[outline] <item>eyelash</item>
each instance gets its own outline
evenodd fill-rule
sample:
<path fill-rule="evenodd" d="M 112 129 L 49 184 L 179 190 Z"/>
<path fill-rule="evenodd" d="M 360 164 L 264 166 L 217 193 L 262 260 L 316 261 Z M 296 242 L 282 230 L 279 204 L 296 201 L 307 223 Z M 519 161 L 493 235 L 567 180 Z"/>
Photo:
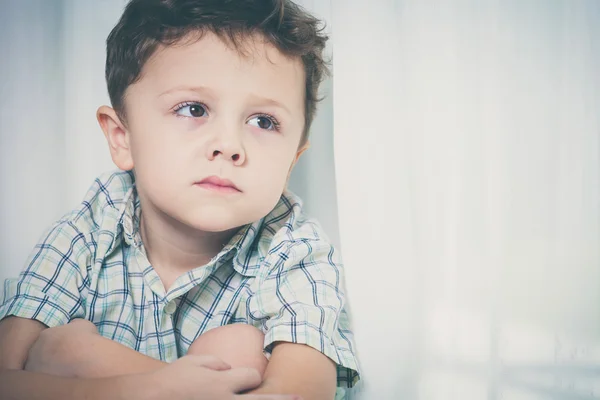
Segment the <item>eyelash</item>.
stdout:
<path fill-rule="evenodd" d="M 186 107 L 193 106 L 199 106 L 203 107 L 206 111 L 208 114 L 209 108 L 206 104 L 200 102 L 192 101 L 186 101 L 175 106 L 172 110 L 173 113 L 178 117 L 183 117 L 178 114 L 177 113 L 182 109 Z"/>
<path fill-rule="evenodd" d="M 273 130 L 279 132 L 281 127 L 279 121 L 273 116 L 268 114 L 260 113 L 253 116 L 254 117 L 258 117 L 267 118 L 271 122 L 273 126 Z"/>
<path fill-rule="evenodd" d="M 208 115 L 209 107 L 205 104 L 200 102 L 192 101 L 188 101 L 181 103 L 174 107 L 172 111 L 176 117 L 183 118 L 190 118 L 176 114 L 181 110 L 186 107 L 193 106 L 200 106 L 204 108 Z M 280 122 L 272 115 L 263 113 L 253 115 L 253 117 L 260 117 L 267 118 L 271 122 L 273 126 L 273 130 L 279 132 L 281 128 Z"/>

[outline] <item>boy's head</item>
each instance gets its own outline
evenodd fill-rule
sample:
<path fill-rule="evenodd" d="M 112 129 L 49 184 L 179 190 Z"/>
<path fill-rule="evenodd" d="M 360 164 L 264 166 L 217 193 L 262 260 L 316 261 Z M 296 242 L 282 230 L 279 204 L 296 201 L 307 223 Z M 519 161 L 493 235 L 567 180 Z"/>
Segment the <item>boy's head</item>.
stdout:
<path fill-rule="evenodd" d="M 284 188 L 291 169 L 306 146 L 308 131 L 315 112 L 318 88 L 326 70 L 322 55 L 326 39 L 319 28 L 319 21 L 288 0 L 131 0 L 107 41 L 106 79 L 113 108 L 100 107 L 98 118 L 108 140 L 112 158 L 120 169 L 135 170 L 137 190 L 144 206 L 144 216 L 197 230 L 217 232 L 229 230 L 262 218 L 275 206 Z"/>
<path fill-rule="evenodd" d="M 208 32 L 215 34 L 242 54 L 253 51 L 248 48 L 248 40 L 257 37 L 265 40 L 286 56 L 301 60 L 305 75 L 304 124 L 300 147 L 307 142 L 310 127 L 315 115 L 318 99 L 318 88 L 328 70 L 322 56 L 327 38 L 323 33 L 320 21 L 289 0 L 131 0 L 126 8 L 120 20 L 107 39 L 106 79 L 111 102 L 119 117 L 125 122 L 127 114 L 124 102 L 127 88 L 141 78 L 144 65 L 158 48 L 175 44 L 189 39 L 193 40 Z"/>

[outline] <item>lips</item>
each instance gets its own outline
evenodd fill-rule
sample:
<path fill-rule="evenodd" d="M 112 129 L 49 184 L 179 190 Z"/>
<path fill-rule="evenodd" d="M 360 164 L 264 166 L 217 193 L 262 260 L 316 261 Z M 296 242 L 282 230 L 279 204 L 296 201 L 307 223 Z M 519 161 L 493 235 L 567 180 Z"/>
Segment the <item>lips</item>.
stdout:
<path fill-rule="evenodd" d="M 235 185 L 234 183 L 227 179 L 224 179 L 217 176 L 212 176 L 204 179 L 200 181 L 195 183 L 195 185 L 208 190 L 225 193 L 237 193 L 242 192 Z"/>

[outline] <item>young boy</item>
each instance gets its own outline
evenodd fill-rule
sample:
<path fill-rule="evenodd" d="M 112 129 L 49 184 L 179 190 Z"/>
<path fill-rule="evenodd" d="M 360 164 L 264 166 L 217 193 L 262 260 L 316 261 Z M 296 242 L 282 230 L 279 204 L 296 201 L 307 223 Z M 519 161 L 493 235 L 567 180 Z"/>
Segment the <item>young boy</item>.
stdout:
<path fill-rule="evenodd" d="M 81 205 L 52 226 L 35 248 L 18 280 L 7 282 L 0 312 L 0 394 L 3 399 L 232 399 L 244 391 L 272 399 L 268 394 L 295 394 L 309 399 L 333 399 L 338 386 L 353 386 L 358 374 L 348 317 L 345 310 L 344 277 L 338 253 L 331 246 L 318 224 L 304 215 L 300 201 L 285 189 L 292 168 L 308 144 L 308 132 L 315 113 L 318 88 L 325 70 L 322 54 L 326 38 L 320 31 L 318 21 L 289 0 L 131 0 L 107 41 L 106 79 L 113 108 L 103 106 L 96 113 L 118 171 L 101 176 L 93 183 Z"/>

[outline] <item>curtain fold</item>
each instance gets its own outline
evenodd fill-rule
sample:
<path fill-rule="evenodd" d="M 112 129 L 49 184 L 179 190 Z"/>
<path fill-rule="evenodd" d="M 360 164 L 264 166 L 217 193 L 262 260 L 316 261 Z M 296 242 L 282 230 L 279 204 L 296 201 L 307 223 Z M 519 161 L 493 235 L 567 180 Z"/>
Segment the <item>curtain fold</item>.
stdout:
<path fill-rule="evenodd" d="M 46 229 L 66 212 L 79 204 L 93 180 L 103 171 L 114 168 L 102 133 L 94 116 L 99 105 L 109 104 L 104 78 L 105 39 L 122 12 L 127 0 L 114 0 L 102 2 L 71 0 L 0 0 L 0 74 L 0 282 L 18 275 L 33 247 Z M 0 299 L 4 285 L 0 284 Z"/>
<path fill-rule="evenodd" d="M 334 63 L 334 139 L 341 241 L 346 262 L 348 289 L 365 381 L 361 398 L 478 399 L 600 398 L 600 241 L 600 3 L 593 1 L 375 1 L 333 1 L 332 20 Z"/>

